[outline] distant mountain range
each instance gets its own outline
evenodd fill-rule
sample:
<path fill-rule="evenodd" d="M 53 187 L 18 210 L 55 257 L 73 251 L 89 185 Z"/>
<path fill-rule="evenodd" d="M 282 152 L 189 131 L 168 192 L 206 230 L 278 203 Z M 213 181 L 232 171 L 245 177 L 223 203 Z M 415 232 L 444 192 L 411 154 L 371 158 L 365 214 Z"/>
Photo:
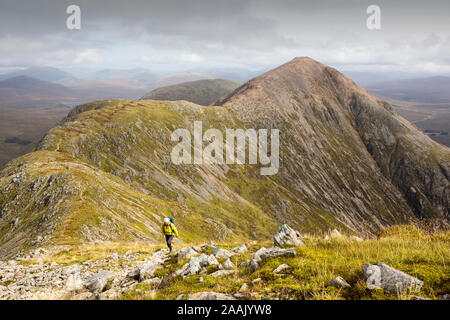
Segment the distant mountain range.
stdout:
<path fill-rule="evenodd" d="M 374 94 L 380 97 L 385 97 L 397 100 L 401 100 L 413 102 L 440 103 L 446 103 L 450 102 L 450 77 L 440 76 L 436 76 L 434 77 L 413 79 L 409 79 L 376 83 L 367 85 L 366 88 Z"/>

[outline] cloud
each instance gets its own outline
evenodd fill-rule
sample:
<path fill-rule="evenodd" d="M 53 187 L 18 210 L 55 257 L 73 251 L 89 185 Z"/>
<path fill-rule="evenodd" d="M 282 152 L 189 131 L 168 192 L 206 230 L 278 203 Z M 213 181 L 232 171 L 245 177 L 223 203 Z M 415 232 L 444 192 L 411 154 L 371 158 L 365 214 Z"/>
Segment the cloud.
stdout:
<path fill-rule="evenodd" d="M 446 0 L 434 1 L 432 5 L 416 0 L 377 0 L 382 12 L 382 30 L 373 32 L 366 28 L 366 6 L 373 4 L 372 0 L 321 1 L 283 0 L 276 1 L 266 0 L 130 0 L 126 1 L 78 0 L 82 15 L 82 30 L 71 31 L 66 28 L 66 9 L 73 1 L 43 0 L 39 1 L 3 0 L 0 12 L 0 67 L 23 66 L 34 64 L 79 67 L 86 64 L 112 68 L 129 68 L 134 67 L 187 69 L 198 66 L 217 68 L 240 68 L 257 69 L 280 64 L 297 56 L 307 55 L 336 67 L 355 68 L 379 68 L 422 70 L 438 70 L 439 66 L 450 66 L 450 26 L 447 15 L 450 10 L 450 2 Z"/>
<path fill-rule="evenodd" d="M 77 64 L 99 64 L 103 62 L 103 58 L 101 54 L 100 54 L 94 49 L 88 49 L 81 52 L 75 57 L 74 62 Z"/>

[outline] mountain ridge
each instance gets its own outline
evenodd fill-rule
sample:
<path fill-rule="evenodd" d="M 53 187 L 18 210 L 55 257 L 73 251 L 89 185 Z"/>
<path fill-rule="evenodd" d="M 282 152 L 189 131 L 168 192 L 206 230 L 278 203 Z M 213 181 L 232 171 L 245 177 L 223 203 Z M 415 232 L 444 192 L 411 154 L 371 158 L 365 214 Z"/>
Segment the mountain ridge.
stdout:
<path fill-rule="evenodd" d="M 392 111 L 391 107 L 373 96 L 337 71 L 309 58 L 298 58 L 247 82 L 223 100 L 223 106 L 203 107 L 184 101 L 99 101 L 74 108 L 61 125 L 49 131 L 34 152 L 11 162 L 0 174 L 0 213 L 0 255 L 14 252 L 41 242 L 63 243 L 69 241 L 115 240 L 123 238 L 158 239 L 150 221 L 146 227 L 137 221 L 121 227 L 120 223 L 130 210 L 135 210 L 157 221 L 165 215 L 174 216 L 181 232 L 191 240 L 215 237 L 219 239 L 264 238 L 272 234 L 279 224 L 287 222 L 302 231 L 319 232 L 336 227 L 351 233 L 373 236 L 385 227 L 396 224 L 413 223 L 420 218 L 448 220 L 449 194 L 448 170 L 450 150 L 434 142 Z M 192 129 L 194 119 L 203 122 L 204 128 L 280 129 L 280 170 L 276 176 L 260 176 L 258 165 L 174 165 L 170 160 L 171 132 L 178 128 Z M 90 203 L 93 223 L 86 211 L 75 210 L 70 221 L 60 206 L 84 205 L 83 194 L 97 194 Z M 121 185 L 133 195 L 124 196 L 113 193 L 114 187 L 108 185 Z M 79 187 L 70 189 L 68 195 L 55 191 L 75 182 Z M 88 166 L 81 179 L 74 170 L 81 165 Z M 38 194 L 47 190 L 50 198 L 45 202 Z M 15 228 L 21 228 L 23 237 L 18 240 Z M 15 223 L 15 219 L 26 220 L 25 224 Z M 50 160 L 56 155 L 63 157 L 58 161 Z M 43 221 L 37 230 L 35 220 Z M 105 199 L 108 205 L 103 204 L 96 199 Z M 160 205 L 144 206 L 146 202 Z"/>

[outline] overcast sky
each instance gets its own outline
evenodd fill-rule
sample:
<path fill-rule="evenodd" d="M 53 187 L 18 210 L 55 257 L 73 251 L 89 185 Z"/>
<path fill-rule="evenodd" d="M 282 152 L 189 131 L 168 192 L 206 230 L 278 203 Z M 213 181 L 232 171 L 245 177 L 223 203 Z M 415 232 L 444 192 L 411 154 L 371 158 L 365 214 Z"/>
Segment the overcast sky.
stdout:
<path fill-rule="evenodd" d="M 316 1 L 282 0 L 273 1 L 257 0 L 180 0 L 176 1 L 128 0 L 117 1 L 77 0 L 68 1 L 62 0 L 0 0 L 0 69 L 41 65 L 58 67 L 65 69 L 90 68 L 95 69 L 144 67 L 158 72 L 215 68 L 223 69 L 240 68 L 258 70 L 282 64 L 296 56 L 308 56 L 342 70 L 367 71 L 393 71 L 450 74 L 450 1 L 393 0 L 389 1 L 343 0 Z M 66 25 L 66 9 L 71 3 L 81 6 L 81 30 L 67 30 Z M 375 3 L 381 7 L 381 30 L 370 30 L 366 27 L 367 7 Z"/>

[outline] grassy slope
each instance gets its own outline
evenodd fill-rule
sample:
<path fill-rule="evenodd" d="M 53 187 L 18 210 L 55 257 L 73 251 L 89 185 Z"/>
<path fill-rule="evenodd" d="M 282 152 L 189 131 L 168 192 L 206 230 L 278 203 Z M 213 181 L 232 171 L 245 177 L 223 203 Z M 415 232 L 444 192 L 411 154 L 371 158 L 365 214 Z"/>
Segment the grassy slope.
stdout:
<path fill-rule="evenodd" d="M 156 100 L 166 100 L 170 101 L 183 100 L 189 101 L 201 105 L 210 105 L 227 95 L 241 85 L 241 83 L 235 81 L 220 79 L 209 79 L 207 80 L 201 80 L 183 83 L 160 88 L 158 88 L 149 93 L 142 98 L 143 100 L 147 99 Z"/>
<path fill-rule="evenodd" d="M 236 293 L 244 282 L 251 288 L 245 297 L 249 299 L 258 299 L 263 298 L 276 299 L 409 299 L 413 294 L 436 299 L 437 295 L 447 293 L 450 289 L 450 274 L 448 266 L 450 262 L 450 233 L 427 235 L 412 227 L 397 226 L 386 230 L 379 239 L 360 242 L 345 238 L 326 241 L 314 236 L 305 237 L 305 246 L 297 248 L 297 256 L 290 258 L 278 258 L 265 261 L 260 270 L 250 275 L 247 267 L 238 268 L 238 274 L 216 278 L 205 275 L 195 275 L 182 279 L 178 277 L 173 280 L 168 288 L 156 291 L 151 285 L 141 284 L 121 298 L 125 299 L 174 299 L 180 294 L 187 294 L 204 291 L 212 291 L 228 293 Z M 392 294 L 379 290 L 371 291 L 367 289 L 363 280 L 362 265 L 366 263 L 375 263 L 382 261 L 389 265 L 425 281 L 421 293 L 407 292 Z M 328 281 L 340 275 L 351 284 L 352 288 L 340 289 L 325 286 Z M 182 266 L 187 261 L 168 261 L 165 269 L 157 271 L 157 276 L 164 276 Z M 248 258 L 262 245 L 272 245 L 268 242 L 254 244 L 248 253 L 230 258 L 236 265 Z M 284 277 L 274 275 L 272 271 L 282 263 L 289 264 L 292 268 L 284 272 Z M 262 278 L 260 282 L 250 284 L 255 278 Z M 200 282 L 199 277 L 203 277 L 204 281 Z M 232 244 L 224 247 L 233 248 Z"/>

